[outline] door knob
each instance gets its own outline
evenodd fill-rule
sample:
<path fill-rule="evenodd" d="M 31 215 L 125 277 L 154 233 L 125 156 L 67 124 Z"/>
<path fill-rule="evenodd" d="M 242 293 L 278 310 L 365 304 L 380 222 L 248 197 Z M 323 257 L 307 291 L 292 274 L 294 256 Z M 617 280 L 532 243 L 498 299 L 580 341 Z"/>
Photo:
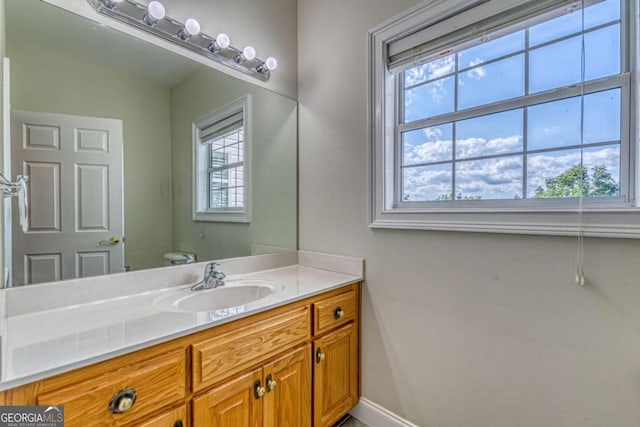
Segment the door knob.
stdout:
<path fill-rule="evenodd" d="M 98 243 L 102 246 L 111 246 L 119 244 L 121 242 L 121 238 L 118 236 L 114 236 L 107 240 L 103 240 Z"/>

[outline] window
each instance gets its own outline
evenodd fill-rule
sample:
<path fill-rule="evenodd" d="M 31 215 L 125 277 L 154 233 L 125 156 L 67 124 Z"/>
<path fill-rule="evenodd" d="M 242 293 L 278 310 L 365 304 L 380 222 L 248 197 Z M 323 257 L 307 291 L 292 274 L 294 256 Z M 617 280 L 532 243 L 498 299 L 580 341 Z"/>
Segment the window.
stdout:
<path fill-rule="evenodd" d="M 370 32 L 371 138 L 371 227 L 381 227 L 558 234 L 574 234 L 580 226 L 588 235 L 633 236 L 639 222 L 635 204 L 635 131 L 631 114 L 636 95 L 631 60 L 635 37 L 627 21 L 629 1 L 617 0 L 597 0 L 573 1 L 553 0 L 543 1 L 493 0 L 422 5 Z M 574 212 L 579 209 L 586 214 L 580 225 Z"/>
<path fill-rule="evenodd" d="M 248 173 L 249 169 L 248 143 L 247 138 L 249 133 L 247 123 L 249 98 L 245 97 L 200 119 L 193 124 L 194 175 L 193 220 L 235 222 L 249 222 L 250 191 Z"/>

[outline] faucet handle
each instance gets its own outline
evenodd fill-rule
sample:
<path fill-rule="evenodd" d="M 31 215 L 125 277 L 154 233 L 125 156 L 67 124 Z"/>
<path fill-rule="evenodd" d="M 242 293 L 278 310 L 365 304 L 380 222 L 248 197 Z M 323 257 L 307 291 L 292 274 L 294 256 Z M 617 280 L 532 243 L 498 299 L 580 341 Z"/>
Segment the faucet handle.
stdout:
<path fill-rule="evenodd" d="M 211 262 L 207 264 L 206 269 L 209 272 L 215 272 L 217 267 L 221 265 L 217 262 Z"/>

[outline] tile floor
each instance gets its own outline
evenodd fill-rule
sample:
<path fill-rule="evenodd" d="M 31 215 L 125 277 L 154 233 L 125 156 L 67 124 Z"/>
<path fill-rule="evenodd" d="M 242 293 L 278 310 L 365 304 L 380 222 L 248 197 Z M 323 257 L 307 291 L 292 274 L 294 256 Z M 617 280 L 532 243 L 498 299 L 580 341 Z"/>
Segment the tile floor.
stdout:
<path fill-rule="evenodd" d="M 336 423 L 334 427 L 369 427 L 364 424 L 358 420 L 354 418 L 349 416 L 348 418 L 344 419 L 344 418 L 337 423 Z"/>

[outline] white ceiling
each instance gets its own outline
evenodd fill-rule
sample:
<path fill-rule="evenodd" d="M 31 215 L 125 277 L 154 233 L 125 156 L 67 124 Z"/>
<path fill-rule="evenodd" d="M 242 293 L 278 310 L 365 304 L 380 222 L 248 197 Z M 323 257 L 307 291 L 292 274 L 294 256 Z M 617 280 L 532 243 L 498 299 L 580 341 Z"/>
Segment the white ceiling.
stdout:
<path fill-rule="evenodd" d="M 72 52 L 87 61 L 110 68 L 118 72 L 128 73 L 143 77 L 164 87 L 171 88 L 202 65 L 181 56 L 104 26 L 46 3 L 39 0 L 5 0 L 6 29 L 8 50 L 13 46 L 20 49 L 25 49 L 32 45 L 66 54 Z"/>

